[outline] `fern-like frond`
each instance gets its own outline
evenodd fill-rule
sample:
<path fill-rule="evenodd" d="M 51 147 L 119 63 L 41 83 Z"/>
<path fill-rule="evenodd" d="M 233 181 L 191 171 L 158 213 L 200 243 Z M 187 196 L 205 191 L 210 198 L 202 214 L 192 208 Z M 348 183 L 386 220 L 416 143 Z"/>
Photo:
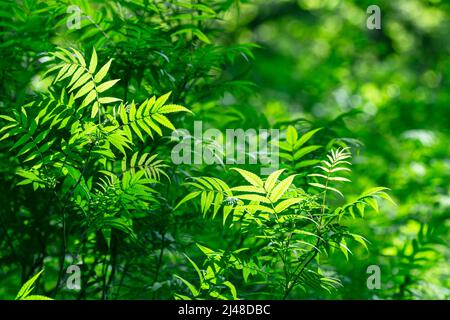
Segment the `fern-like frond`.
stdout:
<path fill-rule="evenodd" d="M 348 150 L 350 148 L 339 148 L 331 150 L 329 154 L 327 154 L 327 160 L 323 160 L 321 166 L 315 166 L 323 173 L 314 173 L 307 176 L 314 177 L 317 182 L 310 182 L 309 185 L 316 187 L 325 191 L 326 192 L 328 190 L 337 193 L 343 197 L 342 192 L 335 188 L 329 185 L 333 182 L 351 182 L 348 178 L 341 176 L 337 175 L 336 172 L 351 171 L 346 165 L 352 165 L 347 159 L 351 158 L 351 154 Z"/>

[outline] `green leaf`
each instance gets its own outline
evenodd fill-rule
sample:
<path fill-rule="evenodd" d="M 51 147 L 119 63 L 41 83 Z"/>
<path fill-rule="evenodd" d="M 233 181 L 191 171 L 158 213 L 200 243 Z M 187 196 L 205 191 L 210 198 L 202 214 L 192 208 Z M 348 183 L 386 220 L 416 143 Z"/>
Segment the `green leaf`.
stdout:
<path fill-rule="evenodd" d="M 160 123 L 162 125 L 172 130 L 176 130 L 176 129 L 173 125 L 168 118 L 161 114 L 153 114 L 153 119 Z"/>
<path fill-rule="evenodd" d="M 331 181 L 336 181 L 347 182 L 351 182 L 351 180 L 348 180 L 350 179 L 344 177 L 340 177 L 336 176 L 337 177 L 329 177 L 328 179 Z"/>
<path fill-rule="evenodd" d="M 282 152 L 279 154 L 280 158 L 281 158 L 291 162 L 295 161 L 294 160 L 294 159 L 292 155 L 284 152 Z"/>
<path fill-rule="evenodd" d="M 60 52 L 56 51 L 57 52 L 52 52 L 51 55 L 52 55 L 63 61 L 67 63 L 70 63 L 71 62 L 65 55 Z"/>
<path fill-rule="evenodd" d="M 134 102 L 133 100 L 130 106 L 129 113 L 129 120 L 131 121 L 135 121 L 136 117 L 136 106 Z"/>
<path fill-rule="evenodd" d="M 280 213 L 282 212 L 291 206 L 302 201 L 304 199 L 300 198 L 291 198 L 282 201 L 274 208 L 275 212 Z"/>
<path fill-rule="evenodd" d="M 242 169 L 234 168 L 230 169 L 233 170 L 234 170 L 241 174 L 242 177 L 246 180 L 252 185 L 256 187 L 263 187 L 263 181 L 255 174 L 251 172 Z"/>
<path fill-rule="evenodd" d="M 295 169 L 298 169 L 303 168 L 309 166 L 316 165 L 322 162 L 320 161 L 322 160 L 304 160 L 299 162 L 295 165 Z"/>
<path fill-rule="evenodd" d="M 391 198 L 391 196 L 384 192 L 379 192 L 381 193 L 376 194 L 380 197 L 388 201 L 395 206 L 397 206 L 396 202 Z"/>
<path fill-rule="evenodd" d="M 97 73 L 94 78 L 94 81 L 97 83 L 101 82 L 108 72 L 112 61 L 112 59 L 110 59 Z"/>
<path fill-rule="evenodd" d="M 183 106 L 174 104 L 168 104 L 170 105 L 165 105 L 158 110 L 158 112 L 163 114 L 170 113 L 179 112 L 183 111 L 186 112 L 191 113 L 193 112 Z"/>
<path fill-rule="evenodd" d="M 297 149 L 303 145 L 309 140 L 310 140 L 313 135 L 319 131 L 323 129 L 322 128 L 318 128 L 310 131 L 301 136 L 301 137 L 297 142 L 294 147 L 296 149 Z"/>
<path fill-rule="evenodd" d="M 371 206 L 375 211 L 376 212 L 378 213 L 379 212 L 379 208 L 377 200 L 373 198 L 365 198 L 365 202 Z"/>
<path fill-rule="evenodd" d="M 139 128 L 136 124 L 137 123 L 133 122 L 129 124 L 135 133 L 139 138 L 140 140 L 144 142 L 144 138 Z"/>
<path fill-rule="evenodd" d="M 31 138 L 30 135 L 31 134 L 28 134 L 24 135 L 12 146 L 10 150 L 13 150 L 17 148 L 18 147 L 19 147 L 24 144 Z"/>
<path fill-rule="evenodd" d="M 120 134 L 118 133 L 112 133 L 114 134 L 110 134 L 107 139 L 112 144 L 126 156 L 126 153 L 124 147 L 130 149 L 127 142 L 128 142 L 126 138 Z"/>
<path fill-rule="evenodd" d="M 97 54 L 95 48 L 93 48 L 93 50 L 89 66 L 89 73 L 93 74 L 95 72 L 97 65 Z"/>
<path fill-rule="evenodd" d="M 177 275 L 174 275 L 174 276 L 182 281 L 189 289 L 194 297 L 198 296 L 199 295 L 199 291 L 196 289 L 194 285 L 193 285 L 189 282 L 183 278 Z"/>
<path fill-rule="evenodd" d="M 188 260 L 194 268 L 196 271 L 200 281 L 202 283 L 204 279 L 202 274 L 199 268 L 196 263 L 185 254 L 184 255 Z"/>
<path fill-rule="evenodd" d="M 76 81 L 77 81 L 84 72 L 85 71 L 84 68 L 80 67 L 77 70 L 72 76 L 71 80 L 67 86 L 68 87 L 72 86 L 75 82 Z"/>
<path fill-rule="evenodd" d="M 350 234 L 353 238 L 354 240 L 363 245 L 367 252 L 368 250 L 369 252 L 369 249 L 367 245 L 368 240 L 361 236 L 362 235 L 354 234 Z"/>
<path fill-rule="evenodd" d="M 278 178 L 285 169 L 281 169 L 274 172 L 267 178 L 264 184 L 264 189 L 269 193 L 271 192 L 276 183 Z"/>
<path fill-rule="evenodd" d="M 211 192 L 203 192 L 202 195 L 202 202 L 201 200 L 202 212 L 204 217 L 211 206 L 214 199 L 214 191 L 209 191 Z"/>
<path fill-rule="evenodd" d="M 89 92 L 94 88 L 94 83 L 91 81 L 90 81 L 84 85 L 77 93 L 74 97 L 74 99 L 79 99 L 77 98 L 81 97 L 85 95 Z"/>
<path fill-rule="evenodd" d="M 128 122 L 128 116 L 124 105 L 122 103 L 119 108 L 119 112 L 120 118 L 123 124 L 128 124 L 129 120 Z"/>
<path fill-rule="evenodd" d="M 263 188 L 259 187 L 251 186 L 239 186 L 231 188 L 232 191 L 241 192 L 251 192 L 265 194 L 266 192 Z"/>
<path fill-rule="evenodd" d="M 214 206 L 212 218 L 214 219 L 223 202 L 224 198 L 223 194 L 221 193 L 217 193 L 217 194 L 214 201 Z"/>
<path fill-rule="evenodd" d="M 80 64 L 84 67 L 86 66 L 86 64 L 85 60 L 83 56 L 80 52 L 73 48 L 71 48 L 78 60 Z"/>
<path fill-rule="evenodd" d="M 312 145 L 314 146 L 309 146 L 302 148 L 295 152 L 294 156 L 294 160 L 297 160 L 301 158 L 307 154 L 308 154 L 322 147 L 318 145 Z"/>
<path fill-rule="evenodd" d="M 388 190 L 388 188 L 382 187 L 375 187 L 365 190 L 361 195 L 361 197 L 374 195 L 378 193 L 383 191 Z"/>
<path fill-rule="evenodd" d="M 159 126 L 154 123 L 150 118 L 146 117 L 147 118 L 144 118 L 145 123 L 149 125 L 154 131 L 158 133 L 158 135 L 162 136 L 162 132 Z"/>
<path fill-rule="evenodd" d="M 194 29 L 193 32 L 194 35 L 197 36 L 198 39 L 207 44 L 210 44 L 211 42 L 207 36 L 199 29 Z"/>
<path fill-rule="evenodd" d="M 60 71 L 55 79 L 58 81 L 61 81 L 73 75 L 75 71 L 79 68 L 78 65 L 72 65 L 68 66 L 63 67 Z M 69 67 L 68 69 L 66 68 Z"/>
<path fill-rule="evenodd" d="M 232 296 L 234 300 L 238 300 L 237 293 L 235 286 L 229 281 L 225 281 L 224 283 L 223 281 L 223 285 L 227 286 L 230 290 Z"/>
<path fill-rule="evenodd" d="M 343 238 L 339 244 L 339 247 L 341 251 L 344 255 L 345 256 L 347 261 L 348 261 L 348 253 L 352 254 L 352 253 L 349 248 L 348 248 L 346 243 L 344 239 Z"/>
<path fill-rule="evenodd" d="M 152 108 L 152 111 L 156 111 L 160 109 L 159 108 L 163 106 L 170 96 L 171 94 L 171 92 L 169 92 L 159 97 L 154 104 Z"/>
<path fill-rule="evenodd" d="M 240 195 L 236 195 L 236 198 L 243 200 L 255 201 L 267 203 L 271 203 L 269 199 L 260 195 L 252 194 L 244 194 Z"/>
<path fill-rule="evenodd" d="M 54 299 L 41 295 L 30 295 L 20 300 L 52 300 Z"/>
<path fill-rule="evenodd" d="M 216 253 L 211 249 L 201 245 L 198 243 L 196 243 L 196 245 L 204 254 L 208 256 L 213 255 Z"/>
<path fill-rule="evenodd" d="M 89 105 L 94 99 L 95 101 L 96 95 L 97 97 L 97 92 L 94 90 L 90 91 L 89 93 L 83 101 L 82 105 L 85 106 Z"/>
<path fill-rule="evenodd" d="M 99 103 L 97 102 L 95 102 L 92 107 L 91 116 L 91 118 L 94 118 L 98 112 L 99 110 Z"/>
<path fill-rule="evenodd" d="M 88 74 L 84 74 L 79 78 L 71 88 L 69 91 L 69 93 L 76 89 L 77 88 L 81 86 L 91 79 L 91 76 Z"/>
<path fill-rule="evenodd" d="M 224 206 L 223 211 L 223 224 L 224 226 L 229 215 L 232 211 L 233 210 L 232 206 Z"/>
<path fill-rule="evenodd" d="M 120 79 L 114 79 L 116 80 L 111 80 L 103 83 L 98 86 L 97 87 L 97 92 L 101 93 L 109 89 L 117 83 Z"/>
<path fill-rule="evenodd" d="M 138 152 L 135 152 L 132 156 L 130 160 L 130 167 L 135 167 L 136 165 L 137 158 L 138 154 Z"/>
<path fill-rule="evenodd" d="M 338 190 L 338 189 L 318 183 L 309 183 L 309 185 L 317 187 L 323 189 L 332 191 L 337 193 L 343 197 L 345 196 Z"/>
<path fill-rule="evenodd" d="M 234 208 L 237 210 L 241 209 L 243 210 L 247 210 L 254 213 L 258 211 L 269 213 L 273 214 L 275 211 L 271 208 L 262 205 L 256 204 L 246 204 L 248 205 L 240 206 L 239 205 Z"/>
<path fill-rule="evenodd" d="M 11 117 L 4 115 L 0 115 L 0 118 L 7 120 L 7 121 L 16 122 L 16 120 Z"/>

